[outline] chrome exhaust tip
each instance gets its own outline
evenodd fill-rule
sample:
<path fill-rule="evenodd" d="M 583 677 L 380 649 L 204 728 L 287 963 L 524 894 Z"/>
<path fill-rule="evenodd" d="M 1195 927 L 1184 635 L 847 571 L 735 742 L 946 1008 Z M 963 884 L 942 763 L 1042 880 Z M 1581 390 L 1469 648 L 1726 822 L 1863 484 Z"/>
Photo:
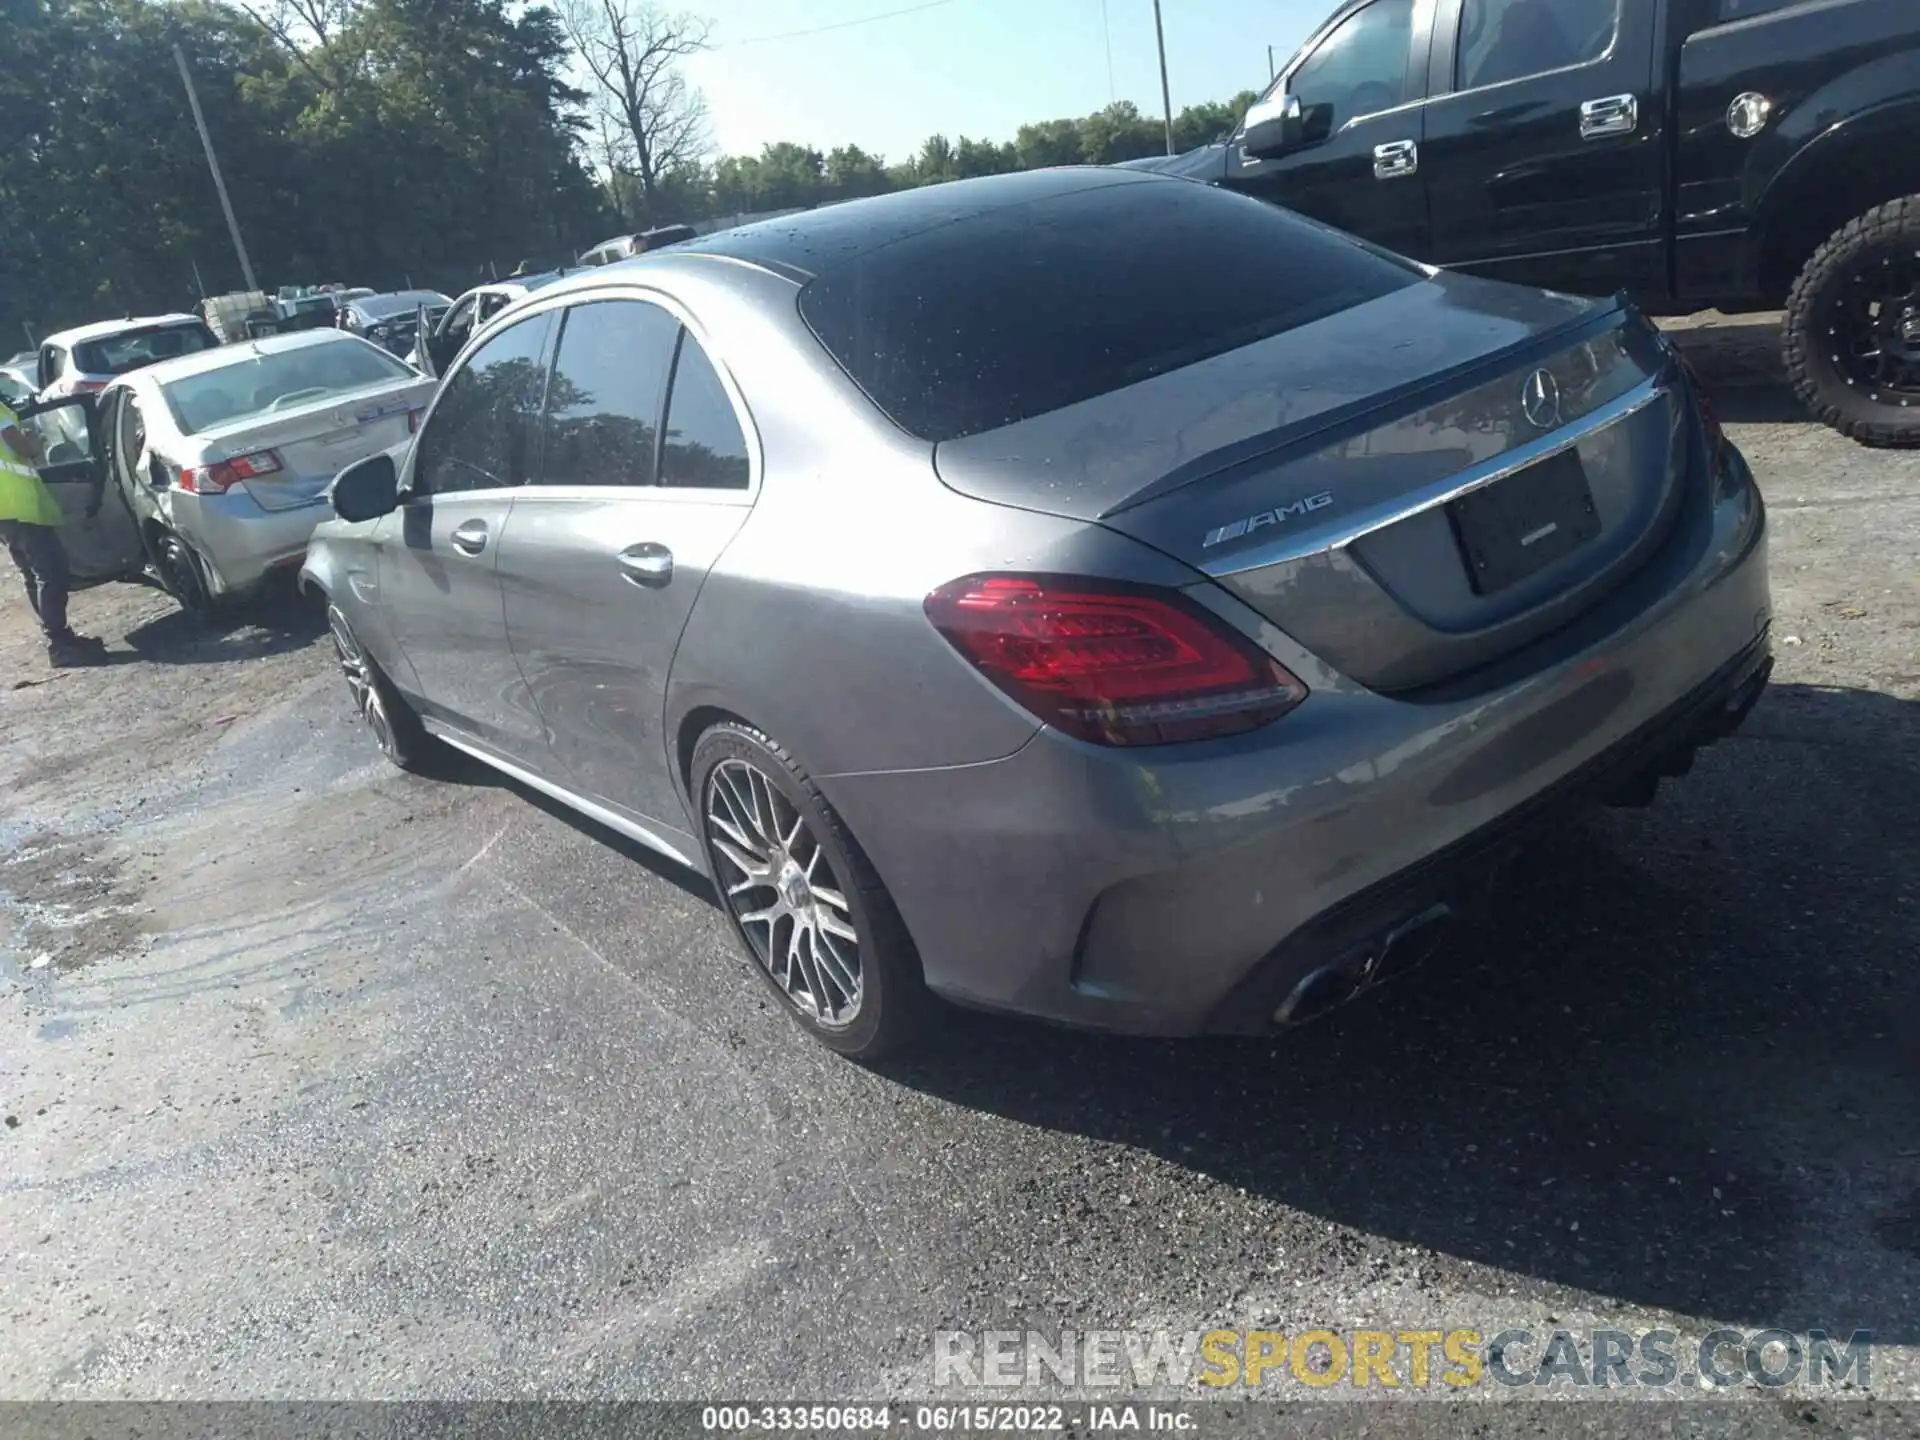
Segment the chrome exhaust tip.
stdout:
<path fill-rule="evenodd" d="M 1454 917 L 1452 907 L 1443 902 L 1432 905 L 1390 930 L 1366 979 L 1369 986 L 1380 983 L 1406 972 L 1427 958 L 1437 946 L 1442 927 Z"/>
<path fill-rule="evenodd" d="M 1273 1014 L 1273 1022 L 1280 1026 L 1297 1026 L 1323 1015 L 1351 999 L 1363 985 L 1363 969 L 1349 960 L 1315 969 L 1297 983 Z"/>

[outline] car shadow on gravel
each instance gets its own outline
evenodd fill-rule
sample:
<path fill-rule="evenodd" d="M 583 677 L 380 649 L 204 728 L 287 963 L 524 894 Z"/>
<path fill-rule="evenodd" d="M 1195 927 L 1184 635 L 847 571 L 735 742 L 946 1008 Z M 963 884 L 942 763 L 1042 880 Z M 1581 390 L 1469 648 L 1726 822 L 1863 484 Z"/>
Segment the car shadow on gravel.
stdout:
<path fill-rule="evenodd" d="M 1707 387 L 1710 403 L 1717 418 L 1725 424 L 1768 424 L 1817 423 L 1787 382 L 1782 362 L 1780 324 L 1773 320 L 1737 320 L 1669 332 L 1671 338 L 1696 369 Z"/>
<path fill-rule="evenodd" d="M 906 1086 L 1021 1122 L 1133 1147 L 1301 1212 L 1436 1254 L 1621 1300 L 1754 1327 L 1871 1329 L 1882 1344 L 1920 1339 L 1912 1218 L 1920 1212 L 1920 1050 L 1910 1021 L 1920 1000 L 1920 890 L 1912 881 L 1920 854 L 1920 776 L 1912 757 L 1920 704 L 1873 692 L 1777 685 L 1738 736 L 1716 748 L 1648 810 L 1579 817 L 1519 861 L 1493 917 L 1456 933 L 1421 969 L 1319 1022 L 1268 1040 L 1145 1042 L 1079 1034 L 953 1011 L 929 1051 L 884 1071 Z M 1349 1285 L 1371 1242 L 1349 1234 L 1333 1241 Z M 1326 1263 L 1307 1245 L 1271 1270 L 1297 1277 Z M 1501 1278 L 1483 1273 L 1466 1286 L 1498 1294 Z"/>
<path fill-rule="evenodd" d="M 260 658 L 305 648 L 327 632 L 324 607 L 290 590 L 277 587 L 247 604 L 209 618 L 196 617 L 176 608 L 132 628 L 123 637 L 138 659 L 152 663 L 175 665 L 221 664 Z"/>
<path fill-rule="evenodd" d="M 615 852 L 691 896 L 709 904 L 719 904 L 715 890 L 704 877 L 669 858 L 449 745 L 437 745 L 430 751 L 415 773 L 434 782 L 508 791 L 524 803 Z"/>

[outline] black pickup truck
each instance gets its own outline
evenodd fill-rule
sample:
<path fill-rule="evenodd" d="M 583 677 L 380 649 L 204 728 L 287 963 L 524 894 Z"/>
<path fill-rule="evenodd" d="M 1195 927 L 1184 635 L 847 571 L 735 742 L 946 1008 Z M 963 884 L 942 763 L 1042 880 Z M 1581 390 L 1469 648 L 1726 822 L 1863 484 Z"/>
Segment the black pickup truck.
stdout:
<path fill-rule="evenodd" d="M 1652 314 L 1786 309 L 1785 357 L 1795 388 L 1821 420 L 1869 444 L 1920 444 L 1920 0 L 1351 0 L 1313 34 L 1227 140 L 1169 160 L 1141 162 L 1273 200 L 1423 261 L 1573 293 L 1626 293 Z"/>

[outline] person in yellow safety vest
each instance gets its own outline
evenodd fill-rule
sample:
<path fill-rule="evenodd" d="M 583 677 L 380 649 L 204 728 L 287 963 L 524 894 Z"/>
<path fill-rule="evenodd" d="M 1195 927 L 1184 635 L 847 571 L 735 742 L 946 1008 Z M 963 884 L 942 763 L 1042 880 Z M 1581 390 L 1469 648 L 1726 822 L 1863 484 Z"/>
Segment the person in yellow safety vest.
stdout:
<path fill-rule="evenodd" d="M 0 399 L 0 534 L 16 567 L 23 573 L 29 600 L 47 637 L 49 662 L 57 668 L 95 663 L 104 651 L 103 641 L 75 633 L 68 625 L 66 611 L 70 580 L 67 557 L 57 530 L 64 515 L 33 466 L 42 453 L 38 440 L 20 429 L 18 415 Z M 87 512 L 90 517 L 98 512 L 100 500 L 98 492 Z"/>

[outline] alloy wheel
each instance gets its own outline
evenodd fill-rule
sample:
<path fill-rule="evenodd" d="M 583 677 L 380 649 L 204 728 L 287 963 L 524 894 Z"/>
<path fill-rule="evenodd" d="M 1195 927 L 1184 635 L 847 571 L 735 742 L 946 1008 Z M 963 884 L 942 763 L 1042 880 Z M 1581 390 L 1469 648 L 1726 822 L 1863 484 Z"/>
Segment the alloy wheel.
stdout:
<path fill-rule="evenodd" d="M 391 721 L 371 664 L 338 608 L 329 606 L 328 621 L 334 646 L 356 709 L 372 731 L 382 751 L 391 757 L 395 755 L 394 736 Z"/>
<path fill-rule="evenodd" d="M 1834 364 L 1849 385 L 1884 404 L 1920 405 L 1920 257 L 1906 254 L 1883 254 L 1871 257 L 1848 277 L 1841 292 L 1832 302 L 1828 330 Z"/>
<path fill-rule="evenodd" d="M 718 763 L 708 776 L 704 808 L 708 839 L 721 871 L 716 877 L 730 909 L 758 959 L 789 1001 L 808 1019 L 827 1029 L 843 1029 L 859 1015 L 863 994 L 860 939 L 841 877 L 803 814 L 766 774 L 745 760 L 729 758 Z"/>

